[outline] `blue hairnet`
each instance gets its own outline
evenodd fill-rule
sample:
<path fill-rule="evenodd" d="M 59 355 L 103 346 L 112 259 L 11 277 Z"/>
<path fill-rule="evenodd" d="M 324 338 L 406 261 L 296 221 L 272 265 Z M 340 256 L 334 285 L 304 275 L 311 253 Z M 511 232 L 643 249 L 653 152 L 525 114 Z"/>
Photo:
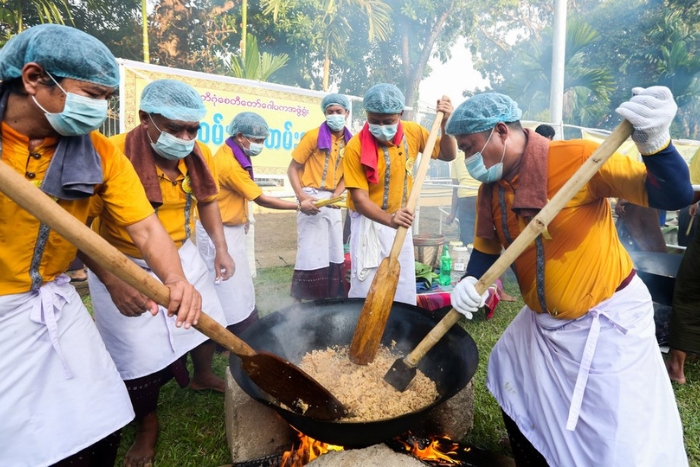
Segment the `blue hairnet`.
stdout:
<path fill-rule="evenodd" d="M 119 71 L 116 59 L 106 46 L 93 36 L 74 28 L 53 24 L 45 24 L 32 27 L 13 37 L 0 50 L 0 81 L 5 81 L 20 77 L 23 66 L 34 61 L 54 77 L 75 79 L 113 88 L 119 86 Z"/>
<path fill-rule="evenodd" d="M 470 134 L 477 133 L 492 129 L 497 123 L 502 122 L 508 123 L 520 120 L 522 113 L 516 102 L 509 97 L 505 95 L 497 93 L 485 93 L 476 95 L 459 105 L 450 116 L 446 126 L 446 133 L 451 135 Z"/>
<path fill-rule="evenodd" d="M 262 117 L 255 113 L 251 112 L 242 112 L 235 116 L 227 127 L 228 134 L 234 136 L 240 133 L 249 138 L 264 139 L 269 135 L 269 128 L 267 123 Z"/>
<path fill-rule="evenodd" d="M 368 112 L 386 114 L 397 114 L 403 112 L 405 105 L 405 98 L 401 91 L 394 85 L 386 83 L 381 83 L 371 87 L 365 94 L 363 100 L 364 109 Z"/>
<path fill-rule="evenodd" d="M 180 81 L 169 79 L 161 79 L 149 83 L 144 89 L 141 95 L 140 110 L 153 114 L 159 114 L 168 119 L 187 122 L 198 122 L 207 114 L 201 96 L 193 87 Z"/>
<path fill-rule="evenodd" d="M 328 95 L 324 97 L 321 103 L 321 107 L 324 112 L 328 106 L 333 105 L 339 105 L 346 110 L 350 110 L 350 104 L 348 99 L 343 95 L 337 93 L 333 93 Z"/>

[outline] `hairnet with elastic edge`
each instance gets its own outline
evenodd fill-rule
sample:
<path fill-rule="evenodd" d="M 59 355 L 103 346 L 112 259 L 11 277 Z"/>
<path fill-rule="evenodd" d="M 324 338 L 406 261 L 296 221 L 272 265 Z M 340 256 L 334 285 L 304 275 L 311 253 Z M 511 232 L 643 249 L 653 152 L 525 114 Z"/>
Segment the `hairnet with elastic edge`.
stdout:
<path fill-rule="evenodd" d="M 394 85 L 386 83 L 381 83 L 371 87 L 365 94 L 363 100 L 363 104 L 365 111 L 374 113 L 387 114 L 399 114 L 404 110 L 405 104 L 405 98 L 402 92 Z"/>
<path fill-rule="evenodd" d="M 350 104 L 348 99 L 344 95 L 336 93 L 328 95 L 324 97 L 321 103 L 321 107 L 325 114 L 326 108 L 331 105 L 339 105 L 347 111 L 351 110 L 350 109 Z"/>
<path fill-rule="evenodd" d="M 188 122 L 198 122 L 207 114 L 200 94 L 191 86 L 180 81 L 169 79 L 162 79 L 151 82 L 143 89 L 139 106 L 140 110 L 153 114 L 157 114 L 169 119 L 174 120 Z"/>
<path fill-rule="evenodd" d="M 253 112 L 241 112 L 234 117 L 227 127 L 227 131 L 230 136 L 234 136 L 240 133 L 249 138 L 262 139 L 266 139 L 269 134 L 269 126 L 263 117 Z"/>
<path fill-rule="evenodd" d="M 35 62 L 54 77 L 75 79 L 113 88 L 119 86 L 119 71 L 116 59 L 107 47 L 95 37 L 72 27 L 54 24 L 44 24 L 32 27 L 13 37 L 0 50 L 0 81 L 6 81 L 20 77 L 24 66 L 28 63 Z"/>
<path fill-rule="evenodd" d="M 505 95 L 497 93 L 483 93 L 476 95 L 459 105 L 452 113 L 446 125 L 446 133 L 451 135 L 472 134 L 492 129 L 499 122 L 509 123 L 517 121 L 522 117 L 522 112 L 515 101 Z"/>

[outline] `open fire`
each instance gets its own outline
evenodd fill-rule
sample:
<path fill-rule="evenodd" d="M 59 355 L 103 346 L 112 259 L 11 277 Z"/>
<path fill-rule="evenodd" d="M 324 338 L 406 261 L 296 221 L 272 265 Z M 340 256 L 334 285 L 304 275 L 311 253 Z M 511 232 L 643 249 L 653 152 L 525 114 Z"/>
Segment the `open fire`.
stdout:
<path fill-rule="evenodd" d="M 457 452 L 460 448 L 459 444 L 454 442 L 448 438 L 433 437 L 420 439 L 409 435 L 405 441 L 398 437 L 394 439 L 405 446 L 406 451 L 415 457 L 424 461 L 437 462 L 437 465 L 461 465 L 461 462 L 456 458 Z M 422 448 L 423 441 L 428 441 L 427 445 Z M 470 448 L 464 448 L 469 450 Z"/>
<path fill-rule="evenodd" d="M 318 457 L 330 451 L 342 451 L 344 447 L 332 445 L 318 441 L 303 434 L 297 431 L 299 439 L 298 446 L 285 452 L 282 456 L 280 467 L 302 467 Z"/>
<path fill-rule="evenodd" d="M 471 447 L 459 444 L 446 437 L 418 437 L 410 433 L 397 437 L 386 444 L 395 451 L 408 454 L 428 464 L 435 466 L 468 466 L 473 464 L 461 461 L 460 455 L 472 451 Z M 302 467 L 329 451 L 341 451 L 345 448 L 341 446 L 330 445 L 316 440 L 298 432 L 299 441 L 288 451 L 283 454 L 280 462 L 279 467 Z"/>

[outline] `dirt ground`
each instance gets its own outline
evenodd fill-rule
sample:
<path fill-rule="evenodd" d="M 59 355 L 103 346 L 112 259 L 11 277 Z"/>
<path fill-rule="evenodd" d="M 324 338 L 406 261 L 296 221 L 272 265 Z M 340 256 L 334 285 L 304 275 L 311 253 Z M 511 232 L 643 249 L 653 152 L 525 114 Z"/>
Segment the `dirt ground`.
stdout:
<path fill-rule="evenodd" d="M 257 267 L 276 267 L 294 264 L 296 253 L 296 212 L 286 211 L 282 211 L 274 213 L 255 214 L 255 224 L 254 228 L 255 242 L 255 251 Z M 456 221 L 452 225 L 448 225 L 443 221 L 448 215 L 442 214 L 442 227 L 440 220 L 440 208 L 436 206 L 425 206 L 420 208 L 418 219 L 418 233 L 440 234 L 445 236 L 445 241 L 458 240 L 459 236 Z M 444 210 L 449 212 L 449 206 L 444 206 Z M 343 210 L 343 218 L 345 219 L 345 210 Z"/>

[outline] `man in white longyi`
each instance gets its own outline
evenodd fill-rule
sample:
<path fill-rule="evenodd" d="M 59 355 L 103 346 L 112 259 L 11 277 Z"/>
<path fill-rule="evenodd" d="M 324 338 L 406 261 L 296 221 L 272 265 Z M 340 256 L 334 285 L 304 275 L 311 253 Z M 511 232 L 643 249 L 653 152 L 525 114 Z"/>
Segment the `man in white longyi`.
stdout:
<path fill-rule="evenodd" d="M 645 285 L 634 272 L 632 261 L 617 237 L 608 197 L 623 197 L 639 205 L 673 210 L 688 204 L 692 198 L 687 166 L 670 141 L 669 128 L 677 108 L 670 91 L 666 87 L 634 88 L 634 96 L 616 110 L 634 126 L 633 139 L 642 155 L 642 163 L 615 152 L 549 224 L 546 232 L 529 245 L 513 265 L 525 305 L 496 344 L 488 361 L 487 386 L 500 405 L 517 465 L 546 466 L 687 466 L 680 416 L 656 339 L 651 298 Z M 482 183 L 478 194 L 476 235 L 465 277 L 456 285 L 451 297 L 453 306 L 470 319 L 486 299 L 477 293 L 474 284 L 535 216 L 595 151 L 597 144 L 582 140 L 553 141 L 520 126 L 521 110 L 509 97 L 495 92 L 476 95 L 456 108 L 446 130 L 455 136 L 470 174 Z"/>
<path fill-rule="evenodd" d="M 214 240 L 217 253 L 211 261 L 219 279 L 227 280 L 234 271 L 234 263 L 228 252 L 216 199 L 218 187 L 212 171 L 211 153 L 206 146 L 195 141 L 201 120 L 206 113 L 200 94 L 188 84 L 170 79 L 154 80 L 143 89 L 139 107 L 139 125 L 130 131 L 109 138 L 132 163 L 161 224 L 169 235 L 168 242 L 177 246 L 177 254 L 187 278 L 202 294 L 202 309 L 213 319 L 225 325 L 224 313 L 213 289 L 213 279 L 191 239 L 194 234 L 196 212 Z M 143 295 L 105 269 L 88 262 L 90 291 L 97 327 L 125 383 L 135 411 L 137 432 L 134 442 L 125 454 L 125 467 L 141 467 L 153 462 L 159 429 L 157 406 L 160 389 L 172 376 L 183 387 L 188 385 L 194 390 L 225 390 L 225 382 L 211 371 L 215 343 L 195 329 L 178 329 L 165 316 L 152 317 L 142 313 Z M 91 204 L 90 213 L 95 219 L 92 228 L 138 265 L 148 271 L 147 263 L 124 230 L 110 213 L 102 210 L 99 201 Z M 193 374 L 191 380 L 185 365 L 188 353 L 192 356 Z"/>
<path fill-rule="evenodd" d="M 0 373 L 0 395 L 0 465 L 15 467 L 110 467 L 116 461 L 120 429 L 134 417 L 128 393 L 89 314 L 65 273 L 78 249 L 4 195 L 0 194 Z M 170 290 L 169 313 L 178 311 L 177 328 L 195 323 L 201 310 L 201 298 L 182 271 L 176 249 L 156 217 L 132 166 L 120 151 L 96 130 L 107 119 L 108 100 L 116 91 L 120 79 L 116 60 L 105 45 L 86 33 L 61 25 L 41 25 L 29 29 L 10 39 L 0 51 L 0 163 L 6 164 L 56 200 L 56 209 L 85 223 L 91 198 L 101 198 L 105 210 L 125 228 L 154 271 Z M 156 312 L 156 303 L 144 299 L 140 308 Z"/>

